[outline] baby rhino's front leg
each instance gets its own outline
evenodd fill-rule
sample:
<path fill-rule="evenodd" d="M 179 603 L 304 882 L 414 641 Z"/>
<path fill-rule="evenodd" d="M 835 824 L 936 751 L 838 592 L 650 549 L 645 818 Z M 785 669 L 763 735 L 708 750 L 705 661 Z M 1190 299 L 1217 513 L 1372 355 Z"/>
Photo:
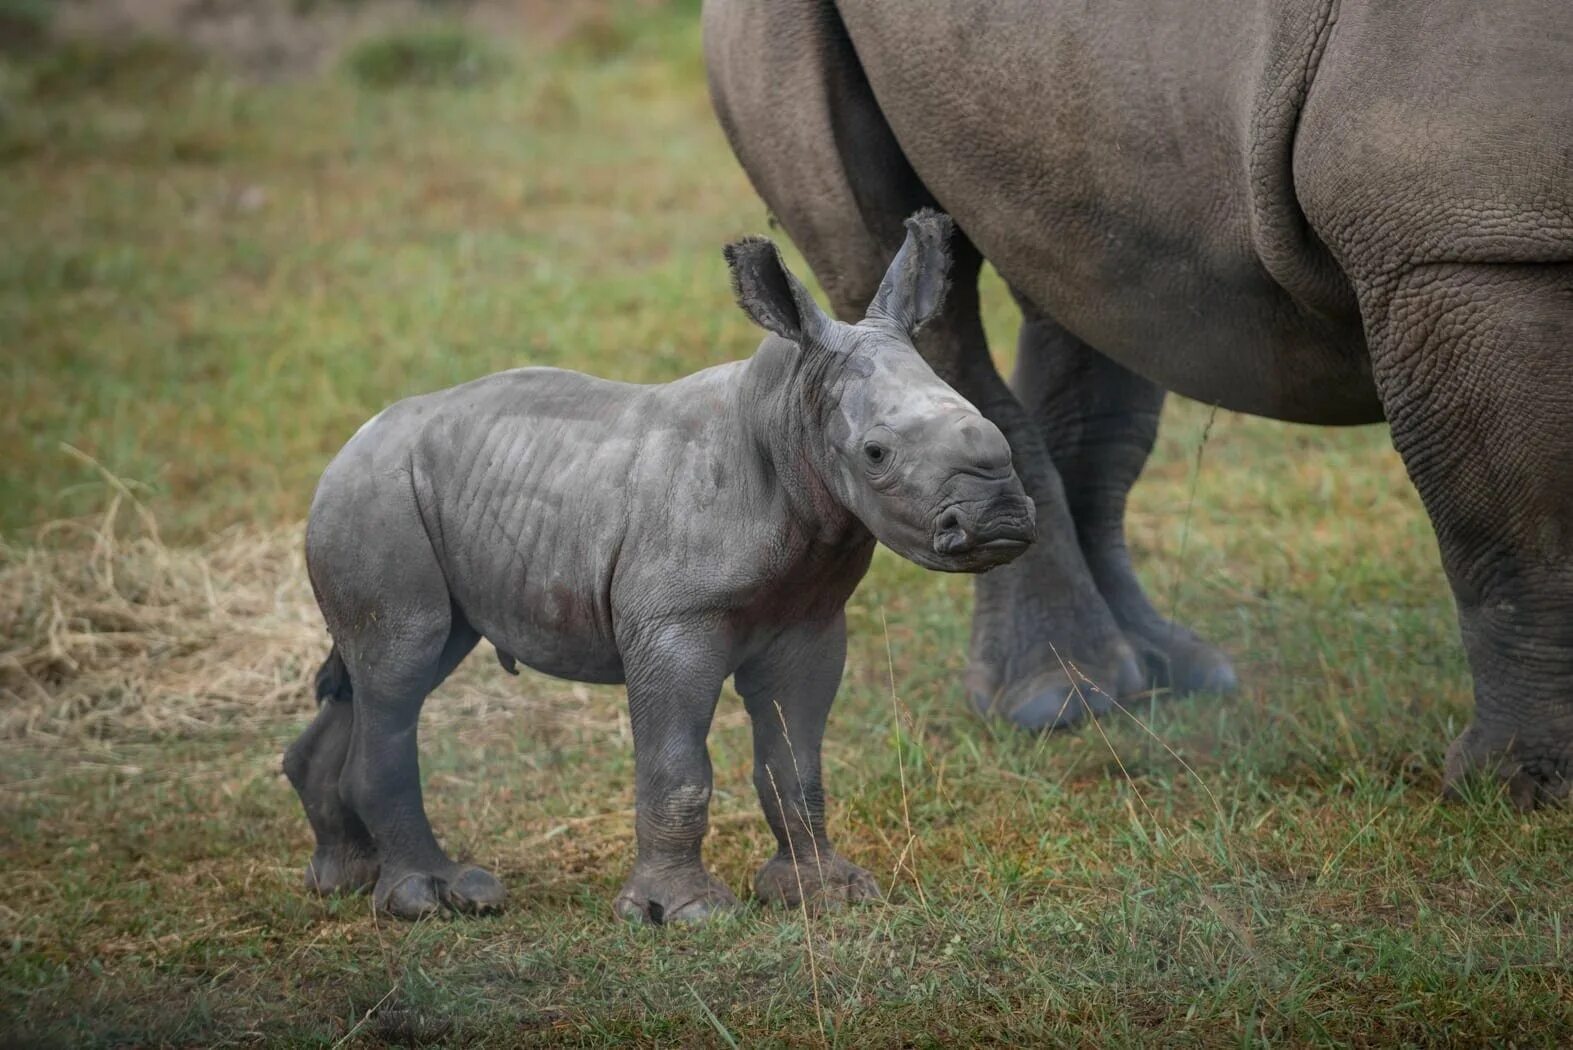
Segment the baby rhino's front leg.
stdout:
<path fill-rule="evenodd" d="M 795 907 L 806 902 L 812 908 L 833 907 L 843 902 L 878 899 L 881 893 L 872 875 L 835 853 L 826 834 L 820 754 L 825 725 L 842 677 L 846 646 L 844 613 L 838 613 L 831 621 L 789 630 L 768 650 L 739 669 L 735 680 L 752 720 L 755 746 L 755 783 L 764 812 L 778 842 L 778 852 L 755 876 L 755 894 L 761 901 Z"/>
<path fill-rule="evenodd" d="M 624 627 L 621 639 L 635 752 L 637 855 L 634 870 L 617 897 L 614 909 L 624 919 L 658 924 L 696 921 L 739 906 L 736 896 L 704 867 L 700 850 L 707 828 L 713 776 L 706 741 L 726 669 L 724 652 L 717 643 L 718 635 L 703 625 L 665 625 L 650 632 Z"/>

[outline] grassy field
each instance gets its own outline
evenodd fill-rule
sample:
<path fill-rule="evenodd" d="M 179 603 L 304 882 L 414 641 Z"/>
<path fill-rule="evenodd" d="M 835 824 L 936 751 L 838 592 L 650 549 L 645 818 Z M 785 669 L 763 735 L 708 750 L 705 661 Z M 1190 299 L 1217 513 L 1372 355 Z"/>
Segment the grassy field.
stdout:
<path fill-rule="evenodd" d="M 708 111 L 692 9 L 624 11 L 546 49 L 448 36 L 364 49 L 329 76 L 265 86 L 241 82 L 165 47 L 75 48 L 0 64 L 0 791 L 0 1044 L 195 1045 L 835 1044 L 1566 1045 L 1573 1041 L 1573 813 L 1518 815 L 1491 792 L 1453 806 L 1437 802 L 1439 759 L 1468 714 L 1468 682 L 1431 533 L 1383 431 L 1292 428 L 1171 402 L 1159 449 L 1133 499 L 1131 540 L 1158 603 L 1226 645 L 1247 685 L 1239 697 L 1149 704 L 1078 733 L 1028 740 L 969 718 L 960 689 L 971 587 L 881 554 L 852 605 L 850 665 L 826 746 L 834 837 L 890 891 L 886 904 L 817 918 L 755 910 L 702 930 L 626 928 L 609 906 L 632 858 L 632 759 L 621 691 L 500 673 L 485 646 L 429 705 L 423 742 L 428 804 L 448 847 L 499 872 L 513 900 L 503 917 L 403 925 L 374 920 L 365 899 L 316 901 L 298 889 L 310 833 L 277 757 L 312 714 L 306 680 L 326 646 L 298 556 L 300 524 L 317 472 L 359 423 L 392 399 L 521 363 L 560 364 L 632 380 L 660 380 L 751 352 L 758 334 L 730 301 L 719 245 L 767 223 Z M 739 892 L 773 847 L 752 795 L 747 718 L 729 693 L 711 738 L 717 781 L 709 862 Z M 1015 323 L 1002 287 L 988 283 L 989 332 L 1006 363 Z"/>

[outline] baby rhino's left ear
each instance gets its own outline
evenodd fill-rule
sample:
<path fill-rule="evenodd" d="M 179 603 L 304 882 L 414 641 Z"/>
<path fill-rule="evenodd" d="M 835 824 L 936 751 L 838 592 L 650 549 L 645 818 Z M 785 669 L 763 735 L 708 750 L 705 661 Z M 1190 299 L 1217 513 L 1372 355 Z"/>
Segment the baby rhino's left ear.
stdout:
<path fill-rule="evenodd" d="M 724 256 L 731 271 L 734 294 L 740 307 L 761 327 L 803 347 L 816 340 L 830 322 L 809 292 L 785 266 L 774 243 L 762 237 L 748 237 L 725 247 Z"/>
<path fill-rule="evenodd" d="M 923 209 L 906 220 L 906 239 L 893 260 L 868 310 L 868 316 L 882 318 L 895 324 L 912 336 L 939 314 L 949 287 L 950 252 L 949 243 L 955 225 L 949 216 L 931 209 Z"/>

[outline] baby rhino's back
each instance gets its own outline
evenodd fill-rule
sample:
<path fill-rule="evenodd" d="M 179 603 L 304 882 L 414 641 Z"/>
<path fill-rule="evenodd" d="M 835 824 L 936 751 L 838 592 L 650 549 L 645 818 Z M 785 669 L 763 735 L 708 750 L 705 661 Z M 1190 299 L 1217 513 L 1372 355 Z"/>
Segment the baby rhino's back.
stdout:
<path fill-rule="evenodd" d="M 402 401 L 368 425 L 369 435 L 406 446 L 413 497 L 457 608 L 486 639 L 539 671 L 579 680 L 620 682 L 622 670 L 613 639 L 608 592 L 616 552 L 626 523 L 625 480 L 637 450 L 639 406 L 650 389 L 556 369 L 532 368 L 504 372 L 440 392 Z"/>

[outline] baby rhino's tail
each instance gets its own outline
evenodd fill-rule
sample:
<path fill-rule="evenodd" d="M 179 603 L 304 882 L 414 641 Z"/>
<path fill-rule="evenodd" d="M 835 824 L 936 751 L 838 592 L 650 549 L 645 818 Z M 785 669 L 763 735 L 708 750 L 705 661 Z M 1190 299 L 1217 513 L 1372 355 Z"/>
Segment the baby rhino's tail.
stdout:
<path fill-rule="evenodd" d="M 327 700 L 348 701 L 352 696 L 352 687 L 347 668 L 336 645 L 331 648 L 327 657 L 317 672 L 315 680 L 315 692 L 319 704 Z"/>

